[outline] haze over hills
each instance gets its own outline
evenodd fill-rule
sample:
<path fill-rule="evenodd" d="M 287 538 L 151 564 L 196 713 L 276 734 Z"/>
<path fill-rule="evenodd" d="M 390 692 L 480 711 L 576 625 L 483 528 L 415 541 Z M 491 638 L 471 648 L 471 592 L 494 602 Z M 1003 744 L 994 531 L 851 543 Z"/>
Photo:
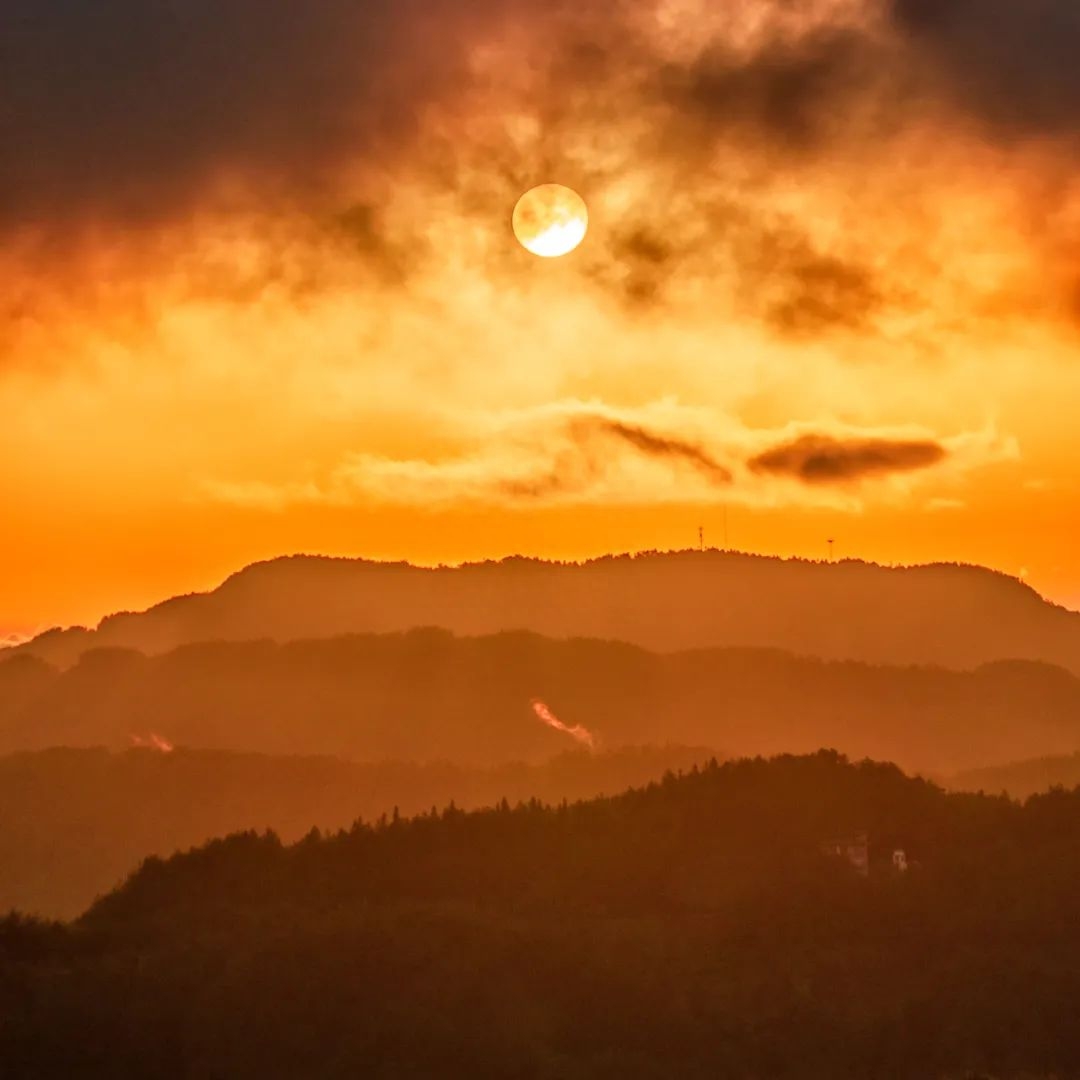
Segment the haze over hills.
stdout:
<path fill-rule="evenodd" d="M 705 749 L 669 745 L 600 752 L 568 751 L 540 764 L 513 763 L 483 770 L 446 763 L 357 763 L 329 757 L 287 757 L 180 749 L 169 754 L 141 748 L 115 753 L 102 749 L 58 749 L 0 757 L 0 908 L 55 918 L 73 918 L 151 855 L 165 856 L 234 832 L 271 829 L 288 844 L 316 829 L 332 831 L 395 813 L 411 816 L 453 804 L 464 810 L 536 798 L 551 804 L 617 793 L 705 763 L 714 755 Z M 1001 792 L 1023 799 L 1056 786 L 1080 787 L 1080 754 L 958 774 L 945 781 L 949 790 Z"/>
<path fill-rule="evenodd" d="M 578 636 L 623 641 L 656 651 L 724 647 L 776 648 L 820 658 L 895 664 L 931 664 L 963 670 L 1000 659 L 1041 660 L 1080 673 L 1080 614 L 1057 607 L 1017 580 L 979 567 L 949 565 L 891 568 L 861 562 L 819 563 L 713 551 L 610 557 L 579 564 L 560 564 L 519 558 L 452 568 L 426 569 L 403 564 L 298 556 L 249 566 L 210 593 L 174 598 L 145 612 L 111 615 L 95 630 L 50 631 L 15 650 L 67 667 L 89 648 L 120 647 L 160 654 L 192 642 L 268 638 L 285 641 L 361 632 L 395 632 L 434 625 L 468 636 L 522 629 L 556 637 Z"/>
<path fill-rule="evenodd" d="M 132 871 L 149 855 L 165 856 L 240 830 L 272 830 L 286 842 L 296 841 L 313 829 L 336 830 L 396 812 L 410 816 L 452 803 L 464 809 L 537 798 L 552 803 L 614 793 L 658 779 L 667 771 L 686 770 L 711 758 L 708 750 L 683 747 L 646 747 L 602 753 L 566 752 L 538 765 L 512 764 L 481 770 L 441 763 L 422 765 L 402 763 L 359 764 L 332 758 L 302 758 L 185 750 L 165 753 L 142 749 L 113 754 L 103 749 L 58 749 L 0 758 L 0 913 L 11 909 L 57 918 L 73 918 Z"/>
<path fill-rule="evenodd" d="M 825 752 L 808 757 L 725 763 L 610 798 L 549 809 L 537 801 L 468 814 L 453 809 L 285 845 L 274 835 L 239 834 L 166 861 L 153 858 L 70 927 L 0 919 L 0 1058 L 16 1075 L 290 1080 L 295 1076 L 528 1080 L 705 1080 L 720 1076 L 759 1080 L 951 1080 L 974 1076 L 1016 1080 L 1080 1076 L 1080 1037 L 1074 1015 L 1080 988 L 1080 944 L 1074 931 L 1080 852 L 1080 793 L 1052 793 L 1022 805 L 989 796 L 949 795 L 888 765 L 849 762 Z M 868 874 L 824 851 L 822 843 L 862 829 L 870 834 Z M 909 858 L 906 872 L 892 858 L 898 848 Z"/>
<path fill-rule="evenodd" d="M 967 771 L 948 777 L 948 786 L 954 790 L 981 791 L 992 793 L 1004 792 L 1016 799 L 1024 799 L 1034 794 L 1058 787 L 1069 790 L 1080 787 L 1080 752 L 1071 754 L 1045 757 Z"/>
<path fill-rule="evenodd" d="M 772 651 L 731 648 L 655 654 L 625 643 L 550 639 L 520 632 L 462 639 L 440 630 L 419 630 L 400 635 L 356 635 L 330 640 L 199 644 L 151 657 L 127 649 L 89 651 L 71 668 L 61 672 L 28 655 L 0 663 L 0 750 L 7 752 L 61 746 L 126 746 L 155 734 L 176 745 L 294 755 L 329 754 L 359 760 L 449 761 L 487 767 L 513 761 L 539 762 L 575 744 L 568 734 L 541 723 L 532 704 L 540 698 L 567 727 L 583 726 L 604 747 L 669 743 L 709 747 L 729 755 L 809 751 L 826 744 L 857 757 L 888 759 L 910 768 L 940 774 L 1050 754 L 1072 753 L 1080 744 L 1080 679 L 1059 668 L 1028 662 L 999 662 L 968 672 L 828 662 Z"/>

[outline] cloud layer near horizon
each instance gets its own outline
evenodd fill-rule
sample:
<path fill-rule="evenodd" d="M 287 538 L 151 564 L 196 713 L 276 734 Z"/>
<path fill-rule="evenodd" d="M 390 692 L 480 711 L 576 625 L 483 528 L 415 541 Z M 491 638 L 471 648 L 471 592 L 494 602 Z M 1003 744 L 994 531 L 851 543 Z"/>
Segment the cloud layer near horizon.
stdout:
<path fill-rule="evenodd" d="M 774 431 L 748 429 L 731 418 L 666 402 L 636 410 L 614 410 L 594 403 L 568 402 L 486 420 L 484 436 L 471 435 L 468 446 L 439 460 L 401 459 L 366 453 L 350 455 L 323 476 L 277 486 L 256 482 L 212 482 L 205 490 L 209 497 L 238 505 L 280 510 L 299 503 L 341 505 L 377 503 L 436 509 L 448 505 L 506 506 L 521 509 L 578 505 L 727 504 L 766 506 L 789 504 L 857 511 L 866 481 L 891 482 L 893 495 L 905 495 L 918 473 L 933 470 L 959 478 L 972 469 L 1017 457 L 1016 443 L 990 431 L 940 439 L 914 431 L 868 431 L 838 426 L 813 432 L 795 427 Z"/>

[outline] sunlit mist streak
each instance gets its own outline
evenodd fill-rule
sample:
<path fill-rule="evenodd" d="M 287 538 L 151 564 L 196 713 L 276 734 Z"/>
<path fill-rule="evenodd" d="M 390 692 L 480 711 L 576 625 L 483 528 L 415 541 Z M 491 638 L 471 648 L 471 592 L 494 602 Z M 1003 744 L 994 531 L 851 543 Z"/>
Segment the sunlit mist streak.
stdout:
<path fill-rule="evenodd" d="M 589 730 L 580 725 L 568 726 L 558 719 L 544 702 L 535 698 L 532 702 L 532 707 L 535 714 L 542 722 L 553 729 L 569 735 L 577 741 L 591 750 L 595 750 L 597 746 L 597 739 Z"/>
<path fill-rule="evenodd" d="M 136 748 L 153 750 L 165 754 L 173 753 L 175 749 L 174 745 L 163 737 L 155 733 L 151 733 L 148 737 L 133 735 L 129 736 L 132 747 Z"/>

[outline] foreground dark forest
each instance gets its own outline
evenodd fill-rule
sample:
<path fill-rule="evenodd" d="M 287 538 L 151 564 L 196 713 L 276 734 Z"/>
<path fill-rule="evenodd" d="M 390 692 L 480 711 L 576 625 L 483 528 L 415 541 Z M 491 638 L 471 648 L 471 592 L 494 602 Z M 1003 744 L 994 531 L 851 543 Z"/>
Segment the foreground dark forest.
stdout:
<path fill-rule="evenodd" d="M 410 820 L 391 820 L 286 847 L 273 835 L 242 834 L 168 861 L 153 860 L 70 927 L 9 918 L 0 931 L 0 1070 L 5 1076 L 258 1077 L 843 1077 L 1080 1076 L 1080 1033 L 1074 1019 L 1080 988 L 1080 792 L 1052 792 L 1021 804 L 983 795 L 949 795 L 888 765 L 852 765 L 833 753 L 716 765 L 614 798 L 551 808 L 532 803 L 467 814 L 452 808 Z M 821 842 L 865 828 L 872 839 L 870 876 L 821 851 Z M 893 850 L 903 848 L 913 864 L 906 874 L 892 868 Z"/>

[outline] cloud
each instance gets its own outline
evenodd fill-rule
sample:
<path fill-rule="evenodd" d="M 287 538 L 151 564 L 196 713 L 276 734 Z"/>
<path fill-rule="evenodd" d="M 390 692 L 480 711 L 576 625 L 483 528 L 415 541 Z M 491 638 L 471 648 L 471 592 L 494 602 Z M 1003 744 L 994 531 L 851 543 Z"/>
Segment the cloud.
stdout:
<path fill-rule="evenodd" d="M 749 462 L 751 472 L 790 477 L 806 484 L 839 484 L 856 482 L 866 478 L 923 470 L 942 463 L 949 456 L 946 448 L 935 440 L 893 440 L 882 438 L 863 438 L 808 434 L 764 451 Z"/>
<path fill-rule="evenodd" d="M 424 40 L 425 19 L 446 5 L 420 0 L 217 0 L 100 0 L 93 5 L 41 0 L 0 0 L 0 18 L 5 28 L 4 64 L 0 65 L 0 100 L 4 101 L 5 134 L 0 171 L 0 221 L 9 226 L 85 218 L 131 222 L 189 213 L 215 190 L 226 198 L 248 188 L 266 203 L 298 194 L 317 198 L 330 176 L 349 156 L 386 154 L 414 129 L 421 103 L 445 91 L 463 54 L 452 33 L 469 19 L 443 20 L 444 50 Z"/>
<path fill-rule="evenodd" d="M 890 302 L 883 292 L 884 284 L 868 266 L 814 250 L 805 237 L 789 238 L 789 244 L 774 235 L 761 237 L 758 251 L 763 263 L 756 293 L 761 299 L 758 315 L 775 330 L 788 337 L 818 337 L 833 329 L 861 330 L 871 325 L 874 317 L 886 310 Z"/>
<path fill-rule="evenodd" d="M 924 511 L 932 513 L 959 512 L 967 509 L 968 505 L 964 500 L 948 497 L 936 497 L 929 500 L 924 507 Z"/>
<path fill-rule="evenodd" d="M 315 0 L 299 5 L 280 0 L 105 0 L 89 5 L 47 0 L 0 0 L 8 48 L 0 73 L 6 135 L 0 150 L 0 232 L 27 241 L 25 263 L 0 267 L 0 290 L 10 299 L 0 321 L 73 323 L 41 299 L 41 291 L 100 297 L 102 283 L 133 282 L 123 307 L 156 311 L 158 278 L 184 270 L 184 287 L 242 306 L 271 289 L 288 290 L 298 305 L 353 273 L 353 288 L 402 288 L 423 272 L 452 274 L 455 252 L 470 253 L 472 271 L 500 284 L 517 284 L 526 270 L 505 243 L 506 209 L 528 184 L 557 177 L 582 188 L 598 211 L 593 236 L 574 265 L 602 293 L 637 311 L 673 311 L 693 298 L 714 297 L 721 313 L 795 340 L 877 332 L 892 317 L 950 318 L 927 297 L 948 264 L 971 293 L 980 290 L 959 260 L 937 257 L 933 273 L 920 266 L 896 199 L 902 193 L 928 250 L 946 227 L 948 208 L 937 204 L 942 146 L 962 146 L 986 114 L 980 93 L 966 106 L 962 91 L 973 79 L 1011 84 L 1034 72 L 1035 45 L 1051 37 L 1050 80 L 1065 102 L 1072 92 L 1069 5 L 1035 0 L 1056 33 L 1045 35 L 1025 5 L 989 0 L 991 17 L 1026 47 L 1011 61 L 1009 33 L 993 36 L 980 26 L 981 3 L 925 0 L 756 0 L 721 6 L 690 0 L 469 0 Z M 75 244 L 109 253 L 107 267 L 66 257 Z M 890 192 L 888 174 L 894 161 L 920 174 Z M 1026 100 L 1044 80 L 1031 77 L 1000 100 Z M 902 141 L 929 128 L 949 131 L 914 147 Z M 205 243 L 227 221 L 228 244 Z M 125 263 L 120 252 L 150 247 Z M 1075 272 L 1062 287 L 1075 296 Z"/>
<path fill-rule="evenodd" d="M 731 482 L 733 474 L 699 444 L 686 439 L 651 431 L 641 425 L 602 415 L 584 415 L 572 424 L 577 438 L 589 439 L 605 434 L 624 441 L 645 457 L 670 461 L 676 464 L 687 464 L 704 475 L 710 481 L 717 484 L 726 484 Z"/>
<path fill-rule="evenodd" d="M 1001 414 L 1050 454 L 1039 427 L 1062 401 L 1061 359 L 1073 356 L 1080 192 L 1071 144 L 1075 33 L 1066 3 L 1012 0 L 441 0 L 0 0 L 0 396 L 9 495 L 38 490 L 58 514 L 80 505 L 114 520 L 201 483 L 213 498 L 272 511 L 301 505 L 555 507 L 740 503 L 854 509 L 882 500 L 957 494 L 956 478 L 1012 452 L 993 431 L 954 435 L 974 417 Z M 591 234 L 573 258 L 540 264 L 516 246 L 508 225 L 514 201 L 528 185 L 553 179 L 578 187 L 590 205 Z M 1068 461 L 1040 460 L 1040 474 L 1068 474 Z M 829 481 L 813 473 L 824 444 Z M 892 444 L 920 444 L 914 460 Z"/>
<path fill-rule="evenodd" d="M 437 506 L 458 503 L 514 506 L 599 505 L 634 505 L 651 502 L 669 503 L 716 500 L 733 480 L 732 471 L 695 431 L 701 422 L 697 413 L 664 403 L 636 410 L 620 410 L 597 404 L 567 402 L 547 407 L 507 413 L 492 420 L 480 420 L 468 451 L 436 461 L 395 459 L 372 453 L 351 454 L 321 490 L 323 500 L 347 503 L 366 498 L 377 502 Z"/>
<path fill-rule="evenodd" d="M 489 164 L 523 182 L 524 171 L 571 158 L 573 129 L 618 120 L 617 135 L 635 131 L 634 116 L 645 118 L 652 154 L 693 159 L 703 136 L 745 135 L 787 152 L 817 151 L 860 134 L 887 138 L 900 123 L 918 123 L 951 92 L 933 74 L 943 68 L 977 109 L 1003 109 L 1034 124 L 1069 126 L 1080 83 L 1073 60 L 1080 35 L 1072 0 L 886 0 L 884 7 L 873 0 L 757 0 L 730 8 L 672 0 L 548 2 L 533 0 L 311 0 L 301 5 L 279 0 L 102 0 L 90 6 L 51 0 L 0 0 L 8 47 L 0 76 L 7 126 L 0 192 L 7 215 L 22 219 L 79 208 L 137 217 L 185 207 L 206 188 L 251 184 L 266 198 L 319 191 L 331 173 L 358 162 L 382 162 L 404 145 L 416 149 L 432 132 L 428 105 L 444 106 L 443 120 L 480 103 L 500 102 L 509 115 L 530 114 L 540 125 L 537 160 L 515 160 L 509 139 Z M 453 125 L 458 151 L 485 150 L 479 125 Z M 610 107 L 597 97 L 616 93 Z"/>
<path fill-rule="evenodd" d="M 505 413 L 494 422 L 479 422 L 462 451 L 431 460 L 398 458 L 372 453 L 351 454 L 323 481 L 276 485 L 214 482 L 203 489 L 211 498 L 252 508 L 278 510 L 302 502 L 346 505 L 369 503 L 444 508 L 457 505 L 501 506 L 510 509 L 583 505 L 608 506 L 721 504 L 734 502 L 757 506 L 811 506 L 858 510 L 871 485 L 934 469 L 955 475 L 1018 455 L 1016 444 L 989 431 L 944 439 L 892 437 L 889 433 L 838 427 L 827 433 L 791 428 L 779 431 L 751 429 L 730 417 L 665 401 L 630 410 L 572 401 L 537 409 Z"/>
<path fill-rule="evenodd" d="M 766 33 L 750 49 L 734 47 L 724 38 L 715 39 L 691 64 L 666 70 L 667 86 L 674 100 L 712 132 L 729 131 L 768 135 L 782 149 L 801 153 L 817 149 L 840 134 L 853 119 L 853 113 L 837 113 L 837 104 L 864 99 L 882 83 L 881 46 L 861 27 L 819 25 L 795 36 L 781 24 L 772 34 Z"/>
<path fill-rule="evenodd" d="M 1080 12 L 1071 0 L 891 0 L 890 13 L 895 26 L 905 35 L 910 45 L 934 63 L 958 107 L 982 120 L 1001 137 L 1015 138 L 1036 135 L 1065 135 L 1076 147 L 1076 116 L 1080 103 Z"/>
<path fill-rule="evenodd" d="M 927 107 L 948 94 L 924 69 L 934 64 L 1001 90 L 986 96 L 1069 119 L 1080 80 L 1071 61 L 1078 34 L 1070 0 L 891 0 L 884 20 L 872 0 L 757 0 L 726 12 L 695 3 L 513 0 L 309 0 L 301 6 L 280 0 L 103 0 L 91 6 L 48 0 L 0 0 L 9 48 L 0 71 L 0 99 L 6 103 L 0 205 L 9 225 L 83 214 L 126 222 L 188 212 L 215 193 L 233 206 L 239 194 L 272 205 L 287 197 L 313 201 L 344 197 L 358 164 L 386 174 L 421 164 L 456 182 L 471 155 L 483 155 L 491 176 L 503 175 L 516 189 L 554 165 L 577 169 L 583 182 L 607 171 L 600 139 L 606 126 L 627 146 L 678 166 L 696 162 L 716 140 L 746 139 L 798 157 L 868 136 L 884 142 L 900 127 L 925 121 Z M 502 129 L 498 143 L 486 140 L 484 109 L 536 125 L 528 139 Z M 577 140 L 593 141 L 592 158 L 577 154 Z"/>

